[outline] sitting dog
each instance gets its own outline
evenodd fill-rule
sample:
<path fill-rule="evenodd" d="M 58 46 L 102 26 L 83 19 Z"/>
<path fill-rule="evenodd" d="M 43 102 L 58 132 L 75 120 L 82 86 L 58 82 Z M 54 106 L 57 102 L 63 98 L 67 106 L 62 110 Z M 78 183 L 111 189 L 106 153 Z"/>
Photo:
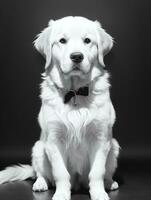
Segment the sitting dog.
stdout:
<path fill-rule="evenodd" d="M 9 167 L 0 172 L 0 183 L 18 180 L 24 180 L 31 177 L 35 177 L 36 181 L 33 185 L 33 191 L 43 191 L 48 190 L 48 184 L 56 185 L 56 190 L 53 196 L 53 200 L 69 200 L 71 197 L 71 188 L 76 188 L 78 184 L 89 188 L 91 200 L 109 200 L 108 194 L 105 191 L 105 187 L 111 190 L 118 189 L 118 183 L 112 179 L 114 173 L 117 166 L 117 159 L 119 152 L 119 145 L 112 135 L 112 127 L 115 121 L 115 112 L 110 97 L 109 89 L 110 85 L 108 72 L 105 70 L 104 57 L 111 49 L 113 45 L 113 38 L 103 29 L 98 21 L 92 21 L 82 17 L 66 17 L 55 21 L 50 19 L 48 27 L 43 30 L 37 37 L 34 43 L 35 48 L 46 58 L 45 71 L 43 77 L 43 81 L 41 85 L 41 98 L 42 104 L 38 119 L 41 129 L 41 135 L 39 141 L 36 142 L 32 150 L 32 166 L 24 165 Z"/>

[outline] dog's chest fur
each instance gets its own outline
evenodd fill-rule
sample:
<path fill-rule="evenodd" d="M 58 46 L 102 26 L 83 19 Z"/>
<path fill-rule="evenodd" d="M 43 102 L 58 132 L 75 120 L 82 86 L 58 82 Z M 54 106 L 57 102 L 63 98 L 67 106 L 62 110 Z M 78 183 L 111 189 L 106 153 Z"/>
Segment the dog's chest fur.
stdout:
<path fill-rule="evenodd" d="M 101 133 L 103 117 L 99 119 L 97 119 L 97 112 L 96 108 L 78 108 L 80 109 L 75 109 L 66 111 L 66 115 L 63 111 L 63 113 L 59 112 L 60 117 L 62 121 L 63 126 L 60 127 L 59 141 L 61 141 L 61 146 L 63 146 L 63 150 L 65 153 L 68 160 L 69 168 L 70 168 L 75 172 L 79 172 L 77 173 L 82 174 L 88 170 L 89 166 L 89 152 L 93 146 L 94 145 L 95 145 L 97 140 L 101 138 Z"/>
<path fill-rule="evenodd" d="M 42 100 L 42 105 L 41 110 L 39 116 L 39 120 L 42 130 L 42 139 L 46 141 L 57 140 L 60 146 L 61 152 L 65 154 L 68 161 L 69 167 L 75 171 L 81 174 L 84 169 L 84 166 L 88 166 L 88 152 L 91 148 L 91 144 L 95 144 L 94 140 L 97 141 L 98 137 L 100 138 L 104 121 L 109 120 L 109 113 L 106 109 L 106 104 L 109 103 L 108 88 L 106 89 L 107 93 L 103 92 L 100 99 L 99 94 L 95 101 L 92 96 L 85 97 L 77 96 L 77 102 L 80 105 L 74 106 L 73 103 L 73 99 L 67 104 L 63 104 L 63 98 L 53 86 L 49 85 L 44 81 L 42 85 L 42 92 L 41 96 Z"/>

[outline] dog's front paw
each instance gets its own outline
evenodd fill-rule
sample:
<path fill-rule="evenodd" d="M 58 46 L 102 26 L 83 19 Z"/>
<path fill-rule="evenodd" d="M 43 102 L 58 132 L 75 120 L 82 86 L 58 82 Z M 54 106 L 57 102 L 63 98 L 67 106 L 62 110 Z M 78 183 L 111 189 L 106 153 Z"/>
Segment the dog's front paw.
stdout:
<path fill-rule="evenodd" d="M 36 181 L 33 185 L 33 186 L 32 190 L 36 192 L 39 192 L 48 190 L 48 186 L 46 180 L 42 177 L 38 177 Z"/>
<path fill-rule="evenodd" d="M 119 186 L 117 182 L 112 180 L 106 180 L 105 183 L 105 187 L 106 189 L 111 191 L 116 190 L 120 187 Z"/>
<path fill-rule="evenodd" d="M 92 191 L 94 192 L 90 192 L 91 200 L 109 200 L 110 199 L 108 195 L 105 191 L 98 191 L 100 192 L 96 191 Z"/>
<path fill-rule="evenodd" d="M 112 181 L 114 182 L 111 184 L 110 190 L 117 190 L 119 187 L 118 183 L 116 181 Z"/>
<path fill-rule="evenodd" d="M 71 199 L 71 195 L 70 191 L 61 189 L 57 189 L 55 193 L 52 198 L 52 200 L 70 200 Z"/>

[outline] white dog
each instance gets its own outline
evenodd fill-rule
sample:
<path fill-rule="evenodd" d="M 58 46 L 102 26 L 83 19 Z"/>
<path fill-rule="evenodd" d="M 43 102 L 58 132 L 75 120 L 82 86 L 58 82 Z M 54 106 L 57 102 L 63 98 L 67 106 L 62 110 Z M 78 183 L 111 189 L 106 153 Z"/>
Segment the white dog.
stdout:
<path fill-rule="evenodd" d="M 46 59 L 44 79 L 41 85 L 41 96 L 42 104 L 39 116 L 39 123 L 41 127 L 41 133 L 40 140 L 35 143 L 32 153 L 32 166 L 24 165 L 9 167 L 0 172 L 0 183 L 18 180 L 24 180 L 30 177 L 37 177 L 33 187 L 33 191 L 43 191 L 48 190 L 48 182 L 56 186 L 56 190 L 52 200 L 69 200 L 71 197 L 71 187 L 76 187 L 77 184 L 81 184 L 89 188 L 91 200 L 108 200 L 109 198 L 103 187 L 113 190 L 118 188 L 118 183 L 113 181 L 112 177 L 117 166 L 117 159 L 119 152 L 119 146 L 116 140 L 112 136 L 112 129 L 115 119 L 115 112 L 111 102 L 109 91 L 110 85 L 108 81 L 109 76 L 105 69 L 103 58 L 111 49 L 113 45 L 113 40 L 111 36 L 105 32 L 98 21 L 92 21 L 82 17 L 66 17 L 55 21 L 51 20 L 47 28 L 39 34 L 34 44 L 36 48 Z"/>

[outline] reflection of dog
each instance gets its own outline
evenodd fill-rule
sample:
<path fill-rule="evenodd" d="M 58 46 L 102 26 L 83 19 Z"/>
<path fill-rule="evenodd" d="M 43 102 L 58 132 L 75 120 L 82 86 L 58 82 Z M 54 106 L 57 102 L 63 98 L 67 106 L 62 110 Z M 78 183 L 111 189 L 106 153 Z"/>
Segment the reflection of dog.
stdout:
<path fill-rule="evenodd" d="M 41 86 L 41 92 L 42 106 L 39 115 L 39 122 L 42 130 L 40 140 L 35 143 L 32 154 L 32 167 L 25 165 L 10 167 L 5 170 L 0 172 L 0 183 L 17 180 L 23 180 L 30 177 L 36 176 L 37 179 L 33 186 L 33 191 L 44 191 L 48 189 L 48 182 L 56 185 L 56 191 L 52 200 L 70 200 L 70 188 L 75 186 L 78 183 L 90 187 L 90 195 L 92 200 L 105 200 L 109 199 L 107 194 L 104 189 L 104 179 L 107 188 L 113 190 L 118 188 L 118 184 L 111 179 L 117 165 L 117 158 L 119 151 L 119 146 L 116 140 L 112 138 L 112 129 L 115 119 L 115 112 L 110 99 L 109 90 L 108 74 L 104 68 L 103 57 L 109 52 L 113 45 L 112 37 L 108 34 L 105 31 L 97 21 L 94 22 L 82 17 L 67 17 L 55 21 L 51 20 L 48 27 L 41 33 L 40 33 L 35 41 L 35 47 L 46 59 L 44 80 Z"/>

